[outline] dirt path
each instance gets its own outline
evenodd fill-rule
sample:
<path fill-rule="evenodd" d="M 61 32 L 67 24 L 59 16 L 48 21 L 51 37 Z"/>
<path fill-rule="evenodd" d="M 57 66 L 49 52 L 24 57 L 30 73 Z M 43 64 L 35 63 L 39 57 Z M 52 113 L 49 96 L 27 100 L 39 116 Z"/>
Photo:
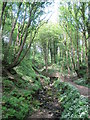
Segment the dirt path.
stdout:
<path fill-rule="evenodd" d="M 47 73 L 44 74 L 44 75 L 49 77 L 53 79 L 56 78 L 60 78 L 61 82 L 67 82 L 71 84 L 77 88 L 79 90 L 80 94 L 86 97 L 90 97 L 90 88 L 84 86 L 78 85 L 71 80 L 75 80 L 79 79 L 75 76 L 74 78 L 74 76 L 70 77 L 65 77 L 58 72 L 55 72 L 51 74 L 47 72 Z"/>
<path fill-rule="evenodd" d="M 59 120 L 61 116 L 62 111 L 63 111 L 61 106 L 59 102 L 58 103 L 57 92 L 55 89 L 53 85 L 53 81 L 54 83 L 53 78 L 56 78 L 55 77 L 53 73 L 53 77 L 50 75 L 48 76 L 51 77 L 52 77 L 52 78 L 49 85 L 45 85 L 44 83 L 44 79 L 41 78 L 41 83 L 43 87 L 43 90 L 39 91 L 38 97 L 37 98 L 40 102 L 41 103 L 40 106 L 39 110 L 35 112 L 31 115 L 28 115 L 28 116 L 27 120 L 29 120 L 33 118 L 35 119 L 33 120 L 37 120 L 38 117 L 40 120 L 48 118 L 55 120 L 55 119 Z M 90 91 L 90 89 L 89 89 L 86 87 L 78 85 L 73 82 L 72 81 L 73 77 L 72 79 L 69 77 L 65 77 L 61 75 L 60 76 L 58 72 L 56 75 L 57 79 L 59 77 L 61 80 L 61 82 L 67 82 L 71 84 L 77 88 L 79 90 L 80 94 L 86 96 L 84 97 L 89 97 L 89 94 L 88 94 Z"/>
<path fill-rule="evenodd" d="M 29 114 L 29 117 L 26 119 L 29 120 L 32 118 L 34 118 L 34 120 L 37 120 L 38 117 L 40 120 L 43 118 L 44 119 L 48 118 L 52 118 L 54 120 L 55 119 L 59 120 L 59 117 L 60 119 L 62 109 L 60 103 L 58 101 L 57 97 L 57 93 L 53 86 L 53 85 L 52 81 L 50 84 L 45 86 L 44 84 L 43 90 L 39 92 L 38 97 L 39 102 L 40 100 L 40 104 L 41 102 L 39 110 L 34 113 L 30 116 Z M 44 83 L 43 80 L 44 79 L 41 80 L 42 84 Z"/>
<path fill-rule="evenodd" d="M 47 73 L 45 73 L 45 75 L 50 77 L 51 78 L 60 78 L 61 82 L 67 82 L 71 84 L 77 88 L 79 90 L 80 94 L 86 97 L 90 97 L 90 88 L 84 86 L 78 85 L 71 80 L 77 80 L 79 78 L 75 76 L 74 78 L 74 76 L 70 77 L 69 75 L 69 77 L 65 77 L 58 72 L 55 72 L 51 74 Z"/>
<path fill-rule="evenodd" d="M 80 94 L 86 97 L 88 97 L 89 100 L 90 98 L 90 88 L 88 88 L 84 86 L 78 85 L 73 82 L 72 81 L 73 77 L 72 79 L 69 77 L 58 76 L 61 78 L 62 82 L 67 82 L 71 84 L 77 88 L 79 90 Z M 88 117 L 89 119 L 90 117 L 90 116 Z M 76 79 L 77 81 L 77 78 Z"/>
<path fill-rule="evenodd" d="M 65 77 L 61 76 L 62 83 L 63 82 L 67 82 L 73 85 L 74 86 L 79 90 L 80 94 L 86 97 L 90 97 L 90 88 L 84 86 L 78 85 L 73 82 L 72 81 L 70 77 Z M 72 77 L 72 79 L 73 79 L 73 78 Z"/>

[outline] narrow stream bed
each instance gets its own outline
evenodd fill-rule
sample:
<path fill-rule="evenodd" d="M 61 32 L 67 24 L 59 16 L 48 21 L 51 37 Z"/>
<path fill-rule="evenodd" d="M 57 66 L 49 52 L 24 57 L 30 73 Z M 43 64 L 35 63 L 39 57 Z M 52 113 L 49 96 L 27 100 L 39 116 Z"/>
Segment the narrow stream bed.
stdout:
<path fill-rule="evenodd" d="M 27 120 L 30 120 L 32 118 L 36 119 L 39 118 L 40 119 L 51 118 L 59 120 L 61 115 L 62 109 L 59 101 L 58 100 L 57 96 L 57 92 L 54 87 L 53 85 L 53 81 L 51 80 L 50 84 L 46 86 L 43 87 L 43 90 L 39 91 L 39 95 L 38 93 L 37 98 L 40 102 L 40 106 L 39 110 L 32 114 L 31 117 L 29 114 Z"/>

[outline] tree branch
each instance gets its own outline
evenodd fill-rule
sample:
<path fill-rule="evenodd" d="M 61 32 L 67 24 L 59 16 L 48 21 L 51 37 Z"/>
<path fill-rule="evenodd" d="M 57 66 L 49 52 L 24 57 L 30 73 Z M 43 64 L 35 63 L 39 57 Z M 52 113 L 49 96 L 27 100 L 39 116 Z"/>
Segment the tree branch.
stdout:
<path fill-rule="evenodd" d="M 7 47 L 9 48 L 12 43 L 12 36 L 17 22 L 18 17 L 20 12 L 20 8 L 22 4 L 21 2 L 19 5 L 19 9 L 17 15 L 17 16 L 13 24 L 12 29 L 10 35 L 9 42 Z"/>

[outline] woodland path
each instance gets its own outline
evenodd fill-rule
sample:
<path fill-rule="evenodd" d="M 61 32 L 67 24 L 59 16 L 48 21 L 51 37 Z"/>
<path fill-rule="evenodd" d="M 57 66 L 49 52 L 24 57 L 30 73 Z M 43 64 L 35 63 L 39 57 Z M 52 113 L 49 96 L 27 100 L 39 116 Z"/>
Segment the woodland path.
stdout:
<path fill-rule="evenodd" d="M 50 77 L 51 78 L 60 78 L 60 81 L 63 82 L 67 82 L 71 84 L 77 88 L 79 90 L 80 94 L 86 97 L 90 97 L 90 88 L 84 86 L 78 85 L 75 83 L 73 82 L 79 78 L 76 76 L 64 76 L 58 72 L 55 72 L 50 74 L 49 73 L 45 73 L 45 75 Z"/>
<path fill-rule="evenodd" d="M 55 72 L 51 74 L 47 73 L 45 73 L 45 75 L 50 77 L 51 78 L 60 78 L 61 82 L 67 82 L 71 84 L 77 88 L 79 90 L 80 94 L 86 97 L 90 97 L 90 88 L 84 86 L 78 85 L 75 83 L 74 84 L 74 80 L 77 80 L 79 78 L 76 76 L 71 76 L 73 77 L 69 76 L 66 77 L 64 76 L 58 72 Z"/>
<path fill-rule="evenodd" d="M 78 85 L 73 82 L 72 83 L 72 79 L 78 80 L 77 79 L 77 77 L 73 78 L 60 76 L 60 77 L 62 81 L 63 82 L 67 82 L 71 84 L 77 88 L 79 90 L 80 94 L 86 97 L 88 97 L 88 100 L 90 100 L 90 88 L 84 86 Z M 90 116 L 89 117 L 90 119 Z"/>
<path fill-rule="evenodd" d="M 40 104 L 41 102 L 39 110 L 32 114 L 33 115 L 28 115 L 28 116 L 27 120 L 29 120 L 33 118 L 35 119 L 33 120 L 37 120 L 38 117 L 40 120 L 44 119 L 43 120 L 47 118 L 50 118 L 54 120 L 56 119 L 59 120 L 61 115 L 62 109 L 62 108 L 59 101 L 58 100 L 57 96 L 57 92 L 54 87 L 53 84 L 53 79 L 56 77 L 57 78 L 59 77 L 62 83 L 63 82 L 67 82 L 71 84 L 77 88 L 79 90 L 80 94 L 86 97 L 89 97 L 90 88 L 89 88 L 75 84 L 76 83 L 72 82 L 72 79 L 74 79 L 74 80 L 78 78 L 76 77 L 71 78 L 69 77 L 65 77 L 61 75 L 58 74 L 60 73 L 56 73 L 56 75 L 55 74 L 55 73 L 52 75 L 49 75 L 50 78 L 52 76 L 52 78 L 50 82 L 50 84 L 45 86 L 43 83 L 44 83 L 44 79 L 41 78 L 41 82 L 43 87 L 43 90 L 39 92 L 38 97 L 39 102 L 40 100 Z"/>
<path fill-rule="evenodd" d="M 37 120 L 38 117 L 40 119 L 38 120 L 42 120 L 43 118 L 43 120 L 47 118 L 51 118 L 53 120 L 58 119 L 56 120 L 60 120 L 59 119 L 61 115 L 62 108 L 61 107 L 60 102 L 58 102 L 57 93 L 58 92 L 54 89 L 53 85 L 53 81 L 50 82 L 50 84 L 45 86 L 46 85 L 43 85 L 44 81 L 44 79 L 41 79 L 41 84 L 42 82 L 43 88 L 42 92 L 41 90 L 40 92 L 39 90 L 38 99 L 40 102 L 41 103 L 40 106 L 39 110 L 34 113 L 30 116 L 30 114 L 27 120 L 29 120 L 33 118 L 35 119 L 33 120 Z"/>
<path fill-rule="evenodd" d="M 67 82 L 71 84 L 77 88 L 79 90 L 80 94 L 86 97 L 90 97 L 90 88 L 84 86 L 78 85 L 73 82 L 72 83 L 72 79 L 76 79 L 77 81 L 77 77 L 75 78 L 65 77 L 61 76 L 62 83 L 63 82 Z"/>

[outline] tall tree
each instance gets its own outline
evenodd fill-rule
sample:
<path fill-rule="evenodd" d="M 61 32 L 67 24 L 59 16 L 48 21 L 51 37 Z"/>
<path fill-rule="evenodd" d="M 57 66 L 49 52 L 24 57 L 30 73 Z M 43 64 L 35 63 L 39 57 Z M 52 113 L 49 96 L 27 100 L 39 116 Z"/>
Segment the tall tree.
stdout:
<path fill-rule="evenodd" d="M 1 18 L 2 18 L 2 24 L 4 20 L 3 18 L 6 17 L 6 19 L 4 23 L 4 28 L 2 32 L 2 39 L 4 44 L 3 45 L 4 52 L 3 66 L 4 66 L 8 69 L 10 69 L 18 65 L 23 60 L 31 46 L 32 43 L 39 28 L 43 25 L 45 21 L 43 22 L 40 17 L 42 14 L 43 16 L 45 5 L 46 7 L 49 3 L 47 5 L 47 2 L 35 2 L 31 3 L 29 2 L 25 3 L 21 2 L 23 3 L 10 3 L 4 4 L 3 2 Z M 29 46 L 25 45 L 28 43 L 26 42 L 29 41 Z M 9 38 L 5 41 L 5 37 Z M 10 11 L 12 15 L 10 15 L 9 13 Z M 9 26 L 9 23 L 13 24 Z M 28 41 L 28 35 L 30 38 Z M 5 12 L 5 9 L 8 9 L 8 11 L 6 10 Z M 7 33 L 5 36 L 5 32 Z M 15 16 L 13 16 L 14 13 Z M 7 17 L 6 15 L 7 12 Z M 6 28 L 8 27 L 9 29 Z M 43 11 L 42 9 L 43 7 Z M 8 24 L 8 20 L 9 22 Z M 26 14 L 23 14 L 24 13 Z"/>

